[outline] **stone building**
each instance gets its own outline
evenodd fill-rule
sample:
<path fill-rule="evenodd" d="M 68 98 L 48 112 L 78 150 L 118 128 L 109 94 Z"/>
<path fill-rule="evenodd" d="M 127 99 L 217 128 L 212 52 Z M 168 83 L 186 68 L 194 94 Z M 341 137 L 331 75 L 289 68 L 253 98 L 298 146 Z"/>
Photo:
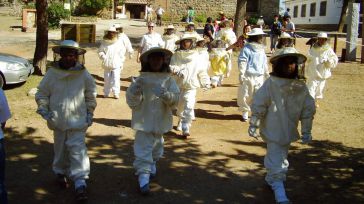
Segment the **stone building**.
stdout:
<path fill-rule="evenodd" d="M 145 6 L 149 3 L 153 5 L 153 8 L 157 8 L 159 4 L 163 7 L 166 12 L 164 17 L 177 21 L 182 20 L 183 17 L 186 16 L 188 6 L 192 6 L 195 10 L 197 16 L 203 16 L 207 17 L 210 16 L 214 18 L 218 17 L 218 12 L 223 11 L 227 17 L 234 17 L 236 9 L 237 0 L 125 0 L 125 4 L 119 9 L 120 15 L 118 16 L 125 16 L 129 18 L 145 18 Z M 279 0 L 248 0 L 247 5 L 247 12 L 249 16 L 258 16 L 263 15 L 265 20 L 270 20 L 274 15 L 279 13 Z"/>

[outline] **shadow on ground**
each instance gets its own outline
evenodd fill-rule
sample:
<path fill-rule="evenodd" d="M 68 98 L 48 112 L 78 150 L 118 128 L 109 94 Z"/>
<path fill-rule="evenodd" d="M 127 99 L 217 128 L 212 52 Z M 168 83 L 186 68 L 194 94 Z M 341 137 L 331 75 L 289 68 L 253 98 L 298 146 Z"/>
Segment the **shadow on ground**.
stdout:
<path fill-rule="evenodd" d="M 166 134 L 165 157 L 158 164 L 158 177 L 152 184 L 152 195 L 148 197 L 141 197 L 137 191 L 137 184 L 132 166 L 133 158 L 133 140 L 123 135 L 88 135 L 87 140 L 91 164 L 91 173 L 89 183 L 89 203 L 274 203 L 272 193 L 266 186 L 264 180 L 263 157 L 254 153 L 246 151 L 247 147 L 263 148 L 265 143 L 259 142 L 250 142 L 238 140 L 223 140 L 218 142 L 235 144 L 235 154 L 228 154 L 217 151 L 203 151 L 193 138 L 186 140 L 177 139 L 173 134 Z M 289 155 L 290 167 L 287 185 L 288 195 L 294 203 L 364 203 L 364 149 L 351 148 L 331 141 L 315 141 L 304 148 L 292 147 Z M 72 189 L 62 190 L 55 183 L 51 168 L 53 149 L 52 143 L 44 139 L 45 133 L 29 126 L 24 132 L 14 128 L 6 128 L 7 170 L 6 180 L 9 193 L 10 203 L 73 203 L 73 194 Z M 257 169 L 242 168 L 234 170 L 227 168 L 227 164 L 233 161 L 237 162 L 250 161 L 256 165 Z M 112 126 L 121 125 L 130 125 L 128 121 L 118 121 L 101 118 L 94 122 Z"/>

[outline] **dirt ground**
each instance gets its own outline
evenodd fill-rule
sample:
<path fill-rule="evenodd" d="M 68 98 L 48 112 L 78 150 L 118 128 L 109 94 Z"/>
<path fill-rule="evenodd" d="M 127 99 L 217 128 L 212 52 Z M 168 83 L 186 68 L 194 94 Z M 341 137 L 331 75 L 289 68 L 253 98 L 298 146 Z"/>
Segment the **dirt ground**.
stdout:
<path fill-rule="evenodd" d="M 119 100 L 98 97 L 94 123 L 87 133 L 87 142 L 91 163 L 91 171 L 89 183 L 89 203 L 274 203 L 274 196 L 264 181 L 265 170 L 263 164 L 265 145 L 262 140 L 251 139 L 247 133 L 248 124 L 241 121 L 241 116 L 237 109 L 236 100 L 238 83 L 236 57 L 231 77 L 225 80 L 224 86 L 205 92 L 199 90 L 195 109 L 197 120 L 193 122 L 191 131 L 192 136 L 186 140 L 180 139 L 179 133 L 174 130 L 165 135 L 165 156 L 158 164 L 158 177 L 152 184 L 152 196 L 142 198 L 137 191 L 137 181 L 132 167 L 133 157 L 133 131 L 130 127 L 131 111 L 125 103 L 125 91 L 130 83 L 129 76 L 137 76 L 140 68 L 135 58 L 126 61 L 121 77 L 122 94 Z M 324 99 L 321 103 L 316 115 L 313 128 L 314 141 L 306 146 L 297 142 L 292 144 L 289 154 L 290 166 L 286 185 L 288 197 L 295 203 L 364 203 L 364 110 L 363 65 L 356 63 L 341 63 L 333 72 L 333 77 L 328 80 Z M 51 131 L 47 127 L 45 121 L 35 113 L 36 105 L 34 98 L 25 95 L 29 90 L 37 86 L 42 77 L 32 76 L 24 85 L 8 87 L 5 91 L 9 101 L 13 115 L 6 128 L 6 146 L 7 156 L 6 179 L 10 203 L 74 203 L 73 189 L 62 190 L 57 186 L 51 168 L 53 152 L 53 140 Z M 6 43 L 3 37 L 10 35 L 24 37 L 15 31 L 0 31 L 1 52 L 11 53 L 31 59 L 34 51 L 34 39 L 25 40 L 20 44 Z M 87 45 L 86 66 L 95 78 L 99 94 L 102 94 L 103 74 L 96 52 L 97 45 Z M 139 23 L 125 28 L 126 33 L 133 37 L 139 36 L 147 29 Z M 298 39 L 297 49 L 306 53 L 308 48 L 303 43 L 308 39 Z M 59 31 L 55 31 L 52 36 L 57 37 Z"/>

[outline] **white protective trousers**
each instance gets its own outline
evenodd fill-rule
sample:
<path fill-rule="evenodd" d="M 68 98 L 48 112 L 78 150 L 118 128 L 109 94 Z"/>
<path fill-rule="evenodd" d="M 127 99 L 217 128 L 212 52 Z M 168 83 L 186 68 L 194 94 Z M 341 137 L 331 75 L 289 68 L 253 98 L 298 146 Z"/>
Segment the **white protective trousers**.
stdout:
<path fill-rule="evenodd" d="M 68 130 L 64 131 L 58 130 L 54 130 L 54 150 L 53 171 L 57 174 L 62 174 L 67 175 L 74 181 L 81 179 L 87 179 L 90 172 L 90 165 L 89 158 L 87 152 L 87 148 L 85 142 L 85 131 L 79 130 Z"/>
<path fill-rule="evenodd" d="M 217 86 L 221 86 L 224 78 L 224 75 L 213 75 L 215 76 L 211 76 L 211 84 Z"/>
<path fill-rule="evenodd" d="M 120 76 L 122 68 L 118 68 L 116 69 L 108 70 L 104 70 L 104 95 L 107 96 L 112 92 L 113 94 L 118 95 L 120 94 Z"/>
<path fill-rule="evenodd" d="M 134 147 L 134 151 L 135 159 L 133 165 L 136 171 L 136 175 L 143 174 L 150 174 L 151 172 L 151 166 L 160 159 L 163 155 L 164 150 L 163 146 L 164 142 L 164 139 L 162 134 L 155 134 L 142 131 L 137 131 L 135 136 Z"/>
<path fill-rule="evenodd" d="M 286 179 L 286 174 L 288 170 L 289 164 L 287 157 L 288 153 L 289 145 L 281 145 L 277 143 L 271 142 L 267 142 L 267 152 L 264 159 L 264 165 L 267 171 L 267 173 L 265 179 L 267 183 L 271 185 L 273 182 L 280 181 L 285 181 Z"/>
<path fill-rule="evenodd" d="M 263 85 L 264 81 L 264 75 L 260 75 L 262 76 L 245 76 L 242 83 L 240 85 L 238 89 L 238 92 L 237 103 L 239 107 L 239 111 L 246 112 L 250 111 L 250 106 L 252 103 L 254 95 L 259 88 Z"/>
<path fill-rule="evenodd" d="M 307 86 L 309 90 L 310 95 L 315 99 L 323 99 L 323 93 L 326 82 L 326 79 L 318 79 L 314 80 L 310 79 L 307 79 Z"/>
<path fill-rule="evenodd" d="M 195 116 L 194 112 L 194 108 L 196 100 L 196 89 L 182 89 L 180 90 L 180 94 L 179 101 L 177 107 L 177 114 L 180 118 L 181 122 L 186 124 L 191 125 L 191 123 Z"/>
<path fill-rule="evenodd" d="M 234 51 L 230 50 L 226 53 L 228 53 L 227 68 L 226 73 L 226 77 L 229 77 L 232 69 L 232 62 L 233 52 Z"/>

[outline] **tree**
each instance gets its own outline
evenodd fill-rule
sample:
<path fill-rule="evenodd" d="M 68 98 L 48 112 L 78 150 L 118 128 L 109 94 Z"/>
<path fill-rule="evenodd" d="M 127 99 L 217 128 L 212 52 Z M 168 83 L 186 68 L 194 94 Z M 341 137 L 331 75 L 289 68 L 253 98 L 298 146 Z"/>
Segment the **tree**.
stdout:
<path fill-rule="evenodd" d="M 239 36 L 243 34 L 243 29 L 245 25 L 244 20 L 245 20 L 246 10 L 247 0 L 237 0 L 237 5 L 235 15 L 235 23 L 234 32 L 235 32 L 237 36 Z"/>
<path fill-rule="evenodd" d="M 47 0 L 36 0 L 36 11 L 37 19 L 36 26 L 37 24 L 36 37 L 36 47 L 34 55 L 33 64 L 33 65 L 35 69 L 35 74 L 38 75 L 44 75 L 46 70 L 47 61 L 48 41 L 48 20 L 47 7 L 48 5 Z"/>

